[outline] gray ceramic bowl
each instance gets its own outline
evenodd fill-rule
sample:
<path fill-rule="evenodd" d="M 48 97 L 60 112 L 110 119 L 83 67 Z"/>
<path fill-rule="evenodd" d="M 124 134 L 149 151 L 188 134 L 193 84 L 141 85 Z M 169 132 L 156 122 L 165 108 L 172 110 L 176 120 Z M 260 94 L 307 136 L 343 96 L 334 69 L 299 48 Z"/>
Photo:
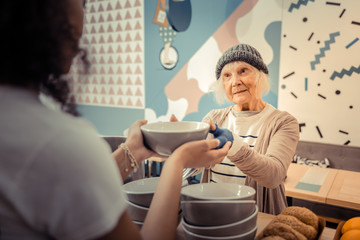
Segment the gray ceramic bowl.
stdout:
<path fill-rule="evenodd" d="M 146 216 L 149 209 L 150 208 L 140 206 L 136 204 L 132 203 L 128 201 L 126 201 L 127 205 L 128 205 L 127 209 L 130 216 L 133 221 L 140 222 L 144 222 Z"/>
<path fill-rule="evenodd" d="M 143 222 L 136 221 L 132 221 L 140 228 L 141 228 L 143 224 Z"/>
<path fill-rule="evenodd" d="M 214 226 L 198 226 L 192 225 L 186 222 L 183 216 L 182 225 L 183 229 L 190 233 L 204 236 L 219 237 L 225 237 L 236 236 L 244 234 L 251 232 L 255 227 L 256 229 L 257 223 L 258 208 L 256 205 L 255 209 L 251 215 L 239 221 L 224 225 Z"/>
<path fill-rule="evenodd" d="M 145 207 L 149 207 L 151 203 L 154 194 L 158 183 L 159 181 L 159 177 L 152 177 L 150 178 L 146 178 L 137 180 L 130 182 L 127 183 L 122 186 L 122 190 L 127 196 L 129 201 L 132 203 Z"/>
<path fill-rule="evenodd" d="M 182 201 L 181 206 L 183 213 L 184 218 L 186 222 L 192 225 L 203 226 L 216 226 L 234 223 L 246 218 L 250 216 L 254 212 L 256 204 L 255 200 L 241 200 L 219 201 L 203 201 L 192 200 L 188 201 Z"/>
<path fill-rule="evenodd" d="M 151 123 L 141 126 L 141 130 L 144 137 L 144 142 L 147 147 L 161 155 L 168 156 L 178 147 L 187 142 L 197 140 L 201 140 L 206 138 L 210 127 L 208 123 L 198 122 L 191 122 L 181 121 L 179 122 L 161 122 Z"/>
<path fill-rule="evenodd" d="M 254 188 L 248 186 L 231 183 L 201 183 L 199 184 L 195 184 L 187 186 L 182 188 L 181 193 L 181 201 L 190 200 L 253 200 L 256 192 Z"/>
<path fill-rule="evenodd" d="M 237 235 L 223 236 L 220 237 L 216 236 L 209 236 L 197 234 L 191 232 L 183 228 L 184 232 L 184 234 L 187 240 L 252 240 L 255 238 L 257 229 L 257 227 L 256 225 L 253 229 L 245 233 Z"/>
<path fill-rule="evenodd" d="M 133 220 L 134 223 L 140 228 L 142 227 L 145 219 L 145 216 L 143 221 L 141 221 Z M 182 211 L 179 211 L 178 217 L 177 219 L 178 225 L 181 221 L 183 216 L 182 214 Z M 140 218 L 143 218 L 143 216 L 140 216 Z M 131 217 L 133 216 L 131 215 L 130 215 Z"/>

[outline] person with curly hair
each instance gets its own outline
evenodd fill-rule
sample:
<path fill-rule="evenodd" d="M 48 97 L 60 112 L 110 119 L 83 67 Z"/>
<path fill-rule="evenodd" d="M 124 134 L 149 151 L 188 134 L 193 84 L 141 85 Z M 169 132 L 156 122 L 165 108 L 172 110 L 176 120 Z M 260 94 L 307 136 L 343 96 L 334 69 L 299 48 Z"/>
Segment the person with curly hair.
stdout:
<path fill-rule="evenodd" d="M 138 121 L 130 126 L 127 140 L 113 153 L 109 146 L 97 133 L 93 126 L 78 116 L 75 103 L 70 93 L 69 81 L 65 76 L 69 71 L 73 58 L 80 53 L 86 62 L 86 53 L 79 48 L 79 40 L 82 34 L 85 0 L 33 0 L 31 1 L 0 1 L 0 29 L 1 33 L 0 42 L 1 53 L 0 68 L 0 216 L 0 239 L 139 239 L 174 239 L 176 231 L 183 169 L 190 167 L 203 167 L 218 163 L 225 157 L 230 146 L 230 142 L 220 149 L 216 149 L 220 140 L 205 140 L 186 143 L 179 147 L 166 159 L 155 195 L 141 231 L 132 221 L 127 210 L 126 199 L 120 189 L 123 181 L 140 162 L 152 156 L 158 156 L 144 146 L 140 126 L 146 124 L 145 120 Z M 39 93 L 48 95 L 60 104 L 61 109 L 50 109 L 39 100 Z"/>

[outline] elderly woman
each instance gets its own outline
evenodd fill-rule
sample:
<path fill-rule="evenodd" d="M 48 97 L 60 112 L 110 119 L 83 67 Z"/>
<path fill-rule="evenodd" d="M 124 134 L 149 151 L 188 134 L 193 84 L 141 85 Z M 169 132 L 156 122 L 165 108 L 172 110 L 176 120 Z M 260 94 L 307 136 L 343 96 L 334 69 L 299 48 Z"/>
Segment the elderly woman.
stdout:
<path fill-rule="evenodd" d="M 216 109 L 211 111 L 204 117 L 203 121 L 216 123 L 219 128 L 225 128 L 231 131 L 234 138 L 234 142 L 226 157 L 221 163 L 206 169 L 202 177 L 202 182 L 233 182 L 250 186 L 256 190 L 256 199 L 260 211 L 273 214 L 279 214 L 287 205 L 283 182 L 286 177 L 288 168 L 295 151 L 299 139 L 298 124 L 296 119 L 288 113 L 277 109 L 262 100 L 262 94 L 268 91 L 269 85 L 268 68 L 264 63 L 260 54 L 254 47 L 246 44 L 239 44 L 228 49 L 219 60 L 216 67 L 216 81 L 213 86 L 217 103 L 223 103 L 226 98 L 235 104 L 223 109 Z M 214 124 L 211 129 L 216 129 Z"/>

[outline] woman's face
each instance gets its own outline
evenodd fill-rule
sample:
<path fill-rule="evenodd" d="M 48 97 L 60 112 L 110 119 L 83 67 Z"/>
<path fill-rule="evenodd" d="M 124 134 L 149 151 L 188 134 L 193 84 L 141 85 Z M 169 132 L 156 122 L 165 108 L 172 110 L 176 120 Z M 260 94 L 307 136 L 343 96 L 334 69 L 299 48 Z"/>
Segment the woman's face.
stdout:
<path fill-rule="evenodd" d="M 246 63 L 241 61 L 237 61 L 226 64 L 221 71 L 221 75 L 226 96 L 232 102 L 236 104 L 238 108 L 237 110 L 241 110 L 246 109 L 250 106 L 256 105 L 261 100 L 261 96 L 258 96 L 257 83 L 257 69 Z"/>
<path fill-rule="evenodd" d="M 73 38 L 72 40 L 67 38 L 63 41 L 62 52 L 64 60 L 63 70 L 62 68 L 63 73 L 68 73 L 73 59 L 78 52 L 79 41 L 82 35 L 83 25 L 84 11 L 86 0 L 65 0 L 66 4 L 65 5 L 66 9 L 65 9 L 68 14 L 67 19 L 68 17 L 68 22 L 70 26 L 70 32 Z M 74 44 L 74 40 L 76 41 Z"/>

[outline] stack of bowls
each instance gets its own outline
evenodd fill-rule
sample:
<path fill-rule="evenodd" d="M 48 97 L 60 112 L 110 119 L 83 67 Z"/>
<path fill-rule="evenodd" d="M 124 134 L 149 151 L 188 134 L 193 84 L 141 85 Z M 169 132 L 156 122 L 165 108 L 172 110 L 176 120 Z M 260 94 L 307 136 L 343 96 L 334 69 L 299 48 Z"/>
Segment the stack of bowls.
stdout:
<path fill-rule="evenodd" d="M 127 183 L 122 186 L 122 190 L 127 196 L 128 211 L 130 216 L 135 223 L 140 227 L 141 227 L 144 221 L 148 211 L 154 194 L 160 177 L 154 177 L 152 178 L 147 178 L 141 179 Z"/>
<path fill-rule="evenodd" d="M 146 178 L 133 181 L 127 183 L 122 186 L 122 191 L 126 194 L 127 198 L 127 205 L 128 205 L 127 209 L 130 216 L 135 224 L 141 228 L 146 217 L 148 211 L 158 183 L 160 178 L 161 177 L 153 177 L 151 178 Z M 181 220 L 181 211 L 179 211 L 179 223 Z M 183 185 L 187 183 L 183 182 Z"/>
<path fill-rule="evenodd" d="M 243 240 L 254 239 L 257 229 L 257 220 L 258 208 L 254 199 L 255 193 L 255 189 L 248 186 L 240 185 L 233 183 L 201 183 L 183 187 L 181 193 L 181 208 L 183 212 L 182 225 L 186 239 L 191 240 L 203 240 L 207 239 L 220 240 L 232 239 Z"/>

